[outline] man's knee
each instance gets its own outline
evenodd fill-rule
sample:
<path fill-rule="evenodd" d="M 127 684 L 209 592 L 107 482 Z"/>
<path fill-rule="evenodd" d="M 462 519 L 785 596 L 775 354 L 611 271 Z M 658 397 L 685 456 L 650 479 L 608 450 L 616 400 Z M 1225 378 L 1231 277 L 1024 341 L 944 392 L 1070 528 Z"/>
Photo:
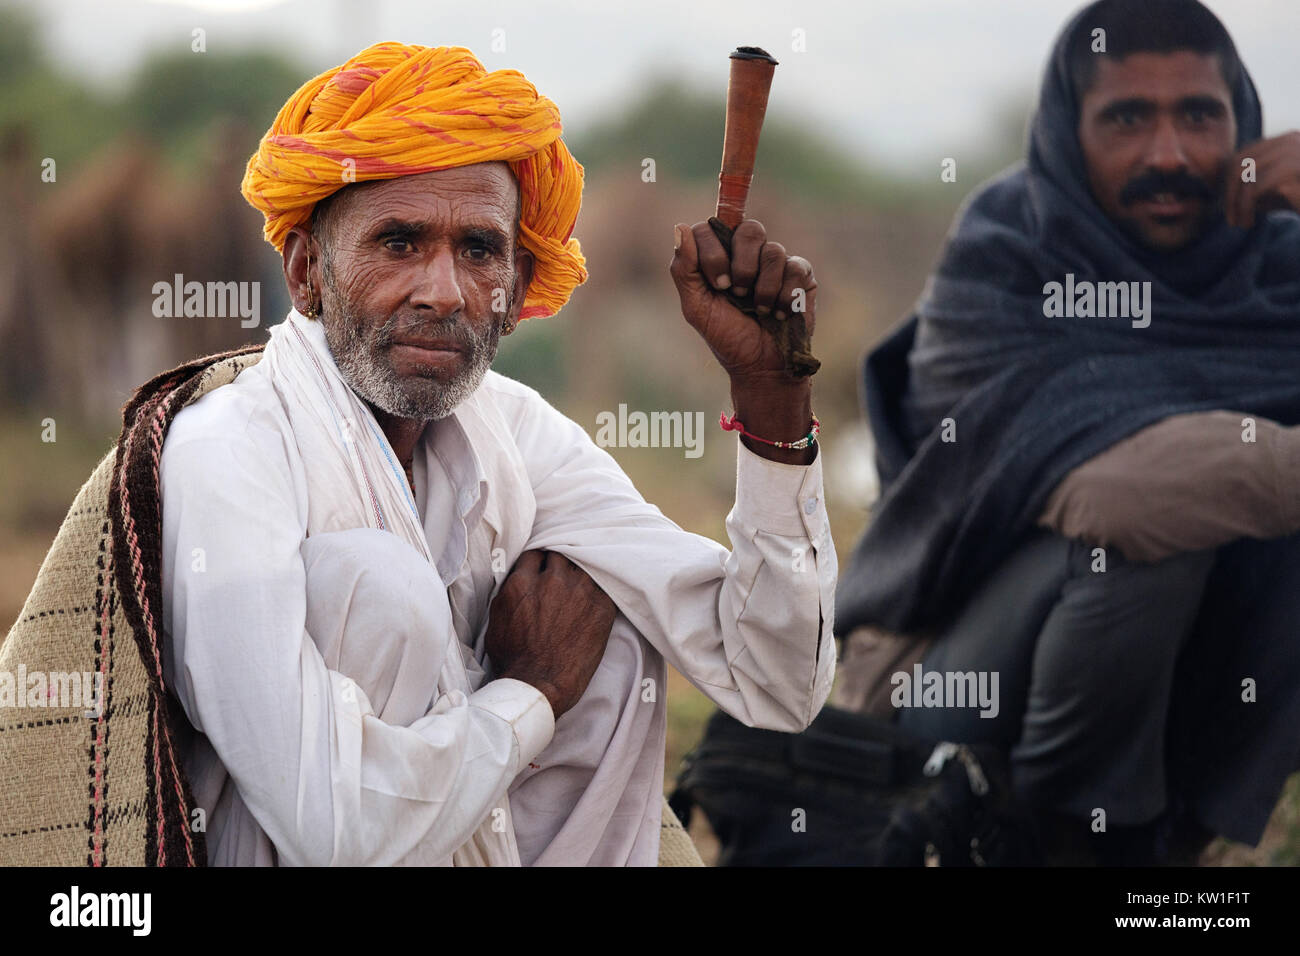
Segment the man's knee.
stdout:
<path fill-rule="evenodd" d="M 306 629 L 328 668 L 350 677 L 365 694 L 380 719 L 405 725 L 420 717 L 427 706 L 417 688 L 424 684 L 431 695 L 437 676 L 457 642 L 445 586 L 433 566 L 407 542 L 390 532 L 364 528 L 312 535 L 300 545 L 306 576 Z"/>
<path fill-rule="evenodd" d="M 1148 646 L 1161 643 L 1180 643 L 1196 616 L 1214 560 L 1214 551 L 1199 551 L 1176 555 L 1155 563 L 1135 563 L 1119 553 L 1073 541 L 1068 574 L 1058 600 L 1044 626 L 1044 636 L 1058 635 L 1063 639 L 1075 636 L 1095 637 L 1100 647 L 1112 643 L 1116 653 L 1129 654 L 1137 650 L 1133 642 L 1141 641 Z M 1106 640 L 1107 634 L 1124 636 L 1127 640 Z"/>
<path fill-rule="evenodd" d="M 359 618 L 388 621 L 392 627 L 407 623 L 414 628 L 436 628 L 445 632 L 450 620 L 444 618 L 446 589 L 433 566 L 405 540 L 389 532 L 368 528 L 359 528 L 313 535 L 305 539 L 300 546 L 306 577 L 309 632 L 317 637 L 313 622 L 327 630 L 339 629 Z"/>
<path fill-rule="evenodd" d="M 1179 555 L 1154 564 L 1132 563 L 1116 553 L 1101 564 L 1090 547 L 1078 542 L 1070 559 L 1070 575 L 1038 638 L 1022 734 L 1012 753 L 1016 785 L 1023 797 L 1038 805 L 1089 812 L 1101 806 L 1123 823 L 1142 823 L 1159 813 L 1165 804 L 1164 737 L 1177 659 L 1193 627 L 1214 557 L 1211 551 Z"/>

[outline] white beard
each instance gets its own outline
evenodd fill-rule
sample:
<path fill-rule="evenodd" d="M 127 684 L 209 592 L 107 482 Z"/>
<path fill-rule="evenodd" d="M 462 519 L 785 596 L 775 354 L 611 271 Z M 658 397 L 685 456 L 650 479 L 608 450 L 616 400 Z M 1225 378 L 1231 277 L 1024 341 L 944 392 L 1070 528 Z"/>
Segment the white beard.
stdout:
<path fill-rule="evenodd" d="M 398 323 L 396 314 L 377 329 L 363 317 L 343 306 L 337 296 L 333 297 L 338 306 L 322 316 L 328 345 L 343 378 L 362 399 L 393 416 L 415 420 L 444 419 L 479 387 L 497 353 L 501 325 L 495 321 L 483 335 L 476 334 L 472 326 L 455 320 L 440 322 L 427 328 L 426 334 L 455 341 L 464 348 L 469 359 L 468 365 L 449 382 L 442 384 L 430 377 L 418 376 L 399 377 L 386 360 L 391 336 Z M 329 318 L 329 313 L 337 313 L 337 317 Z"/>

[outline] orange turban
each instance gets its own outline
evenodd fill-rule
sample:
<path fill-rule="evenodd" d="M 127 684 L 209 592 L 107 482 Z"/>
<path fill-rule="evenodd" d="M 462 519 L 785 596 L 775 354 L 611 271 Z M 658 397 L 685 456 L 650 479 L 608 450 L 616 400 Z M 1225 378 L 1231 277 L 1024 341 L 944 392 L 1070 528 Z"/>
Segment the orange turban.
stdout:
<path fill-rule="evenodd" d="M 265 216 L 264 237 L 280 251 L 290 228 L 307 222 L 316 203 L 354 181 L 382 180 L 490 161 L 507 161 L 520 185 L 520 242 L 535 256 L 535 267 L 520 318 L 551 316 L 566 303 L 573 289 L 588 278 L 580 245 L 571 235 L 581 204 L 583 170 L 562 141 L 559 110 L 516 70 L 487 71 L 469 50 L 457 47 L 432 48 L 388 42 L 368 47 L 339 68 L 328 70 L 303 85 L 285 104 L 249 162 L 240 192 Z"/>

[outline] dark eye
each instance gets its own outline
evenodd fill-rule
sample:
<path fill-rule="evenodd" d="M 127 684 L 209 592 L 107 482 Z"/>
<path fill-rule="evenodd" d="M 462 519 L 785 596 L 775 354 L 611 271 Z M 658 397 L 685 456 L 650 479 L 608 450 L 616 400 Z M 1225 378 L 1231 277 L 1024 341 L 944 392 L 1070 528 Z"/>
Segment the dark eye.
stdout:
<path fill-rule="evenodd" d="M 1204 122 L 1211 117 L 1210 111 L 1203 107 L 1197 106 L 1192 106 L 1187 108 L 1186 113 L 1188 120 L 1194 124 L 1199 124 Z"/>
<path fill-rule="evenodd" d="M 486 260 L 494 253 L 491 247 L 482 243 L 473 243 L 467 249 L 467 253 L 471 259 L 480 260 Z"/>
<path fill-rule="evenodd" d="M 394 252 L 406 252 L 411 248 L 411 244 L 409 240 L 401 237 L 390 237 L 382 241 L 385 247 Z"/>
<path fill-rule="evenodd" d="M 1114 115 L 1115 120 L 1117 124 L 1122 127 L 1133 127 L 1139 122 L 1140 116 L 1136 110 L 1126 109 L 1117 111 Z"/>

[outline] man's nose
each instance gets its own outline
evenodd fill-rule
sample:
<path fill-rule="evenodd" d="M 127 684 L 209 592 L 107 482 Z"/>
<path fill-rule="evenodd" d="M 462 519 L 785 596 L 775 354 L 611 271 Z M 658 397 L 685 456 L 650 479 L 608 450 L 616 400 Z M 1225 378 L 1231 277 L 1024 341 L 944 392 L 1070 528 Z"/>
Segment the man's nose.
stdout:
<path fill-rule="evenodd" d="M 419 276 L 410 298 L 413 308 L 431 310 L 439 319 L 453 316 L 465 308 L 465 303 L 456 274 L 454 254 L 451 249 L 444 247 L 439 249 L 421 265 Z"/>
<path fill-rule="evenodd" d="M 1182 144 L 1178 129 L 1171 117 L 1163 116 L 1157 122 L 1151 139 L 1148 145 L 1146 160 L 1149 168 L 1169 172 L 1186 169 L 1188 165 L 1188 158 Z"/>

